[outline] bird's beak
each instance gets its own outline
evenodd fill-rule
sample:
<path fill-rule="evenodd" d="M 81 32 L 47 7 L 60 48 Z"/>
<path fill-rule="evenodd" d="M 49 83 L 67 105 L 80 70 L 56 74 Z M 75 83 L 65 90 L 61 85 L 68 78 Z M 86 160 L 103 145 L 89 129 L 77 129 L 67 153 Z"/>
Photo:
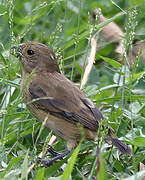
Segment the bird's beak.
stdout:
<path fill-rule="evenodd" d="M 21 57 L 22 55 L 22 49 L 23 43 L 16 46 L 17 45 L 15 45 L 11 47 L 10 53 L 14 55 L 16 55 L 16 57 Z"/>

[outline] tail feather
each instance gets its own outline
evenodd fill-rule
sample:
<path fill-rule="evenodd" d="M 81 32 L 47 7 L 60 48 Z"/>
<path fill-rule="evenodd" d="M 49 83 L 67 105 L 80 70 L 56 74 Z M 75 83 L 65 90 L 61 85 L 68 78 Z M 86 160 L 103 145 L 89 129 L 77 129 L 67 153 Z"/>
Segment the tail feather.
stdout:
<path fill-rule="evenodd" d="M 121 152 L 121 153 L 129 155 L 131 155 L 131 150 L 128 145 L 116 138 L 110 136 L 106 138 L 106 142 L 110 144 L 110 141 L 112 145 L 118 148 Z"/>

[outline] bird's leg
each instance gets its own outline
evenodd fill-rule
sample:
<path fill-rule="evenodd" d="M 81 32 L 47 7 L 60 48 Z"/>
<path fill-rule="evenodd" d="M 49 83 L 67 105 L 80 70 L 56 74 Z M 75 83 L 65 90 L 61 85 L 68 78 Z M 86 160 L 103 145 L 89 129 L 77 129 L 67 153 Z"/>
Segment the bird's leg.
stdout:
<path fill-rule="evenodd" d="M 47 152 L 48 152 L 54 157 L 55 157 L 61 154 L 53 149 L 55 148 L 51 147 L 53 146 L 48 145 L 49 149 L 48 147 Z M 45 144 L 42 142 L 37 143 L 42 146 Z"/>
<path fill-rule="evenodd" d="M 43 160 L 40 158 L 36 159 L 39 161 L 37 162 L 42 162 L 43 165 L 48 167 L 49 166 L 50 166 L 55 162 L 58 160 L 59 160 L 63 159 L 66 155 L 70 153 L 70 151 L 68 150 L 66 151 L 65 151 L 62 153 L 60 153 L 50 160 L 49 161 L 45 160 Z"/>

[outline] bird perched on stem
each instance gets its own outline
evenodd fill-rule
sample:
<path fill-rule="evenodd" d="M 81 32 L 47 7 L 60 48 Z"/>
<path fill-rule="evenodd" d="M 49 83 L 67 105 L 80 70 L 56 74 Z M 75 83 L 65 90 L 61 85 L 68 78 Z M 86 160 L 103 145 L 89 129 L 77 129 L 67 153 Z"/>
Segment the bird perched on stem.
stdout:
<path fill-rule="evenodd" d="M 33 42 L 21 43 L 23 44 L 18 45 L 17 50 L 18 55 L 22 68 L 22 74 L 21 89 L 23 93 L 23 97 L 26 104 L 31 113 L 49 129 L 53 131 L 54 134 L 66 140 L 67 142 L 67 152 L 71 151 L 77 144 L 81 138 L 81 132 L 78 123 L 82 125 L 86 139 L 90 140 L 94 140 L 97 135 L 97 133 L 101 119 L 103 118 L 102 114 L 99 109 L 95 106 L 91 100 L 87 98 L 85 94 L 61 73 L 58 65 L 57 60 L 52 50 L 50 50 L 46 45 L 39 43 Z M 110 142 L 119 149 L 122 153 L 130 155 L 130 148 L 126 144 L 115 138 L 110 127 L 107 135 L 106 142 Z M 59 159 L 60 157 L 55 157 L 55 159 Z M 65 151 L 64 155 L 68 154 Z"/>

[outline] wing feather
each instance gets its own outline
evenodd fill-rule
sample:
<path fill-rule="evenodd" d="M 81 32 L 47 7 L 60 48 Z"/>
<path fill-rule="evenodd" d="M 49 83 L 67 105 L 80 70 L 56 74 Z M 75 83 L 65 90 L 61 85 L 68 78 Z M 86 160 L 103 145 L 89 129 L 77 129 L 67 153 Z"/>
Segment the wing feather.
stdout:
<path fill-rule="evenodd" d="M 98 108 L 93 104 L 91 100 L 89 100 L 81 90 L 73 85 L 71 81 L 70 81 L 60 74 L 60 78 L 56 78 L 54 81 L 55 75 L 52 76 L 53 78 L 48 77 L 47 84 L 45 81 L 45 83 L 41 80 L 36 79 L 31 82 L 29 86 L 29 92 L 32 100 L 35 99 L 39 99 L 36 101 L 32 104 L 47 112 L 57 117 L 60 117 L 65 119 L 73 123 L 79 123 L 83 125 L 85 127 L 90 129 L 94 131 L 98 130 L 99 123 L 102 118 L 102 115 Z"/>

